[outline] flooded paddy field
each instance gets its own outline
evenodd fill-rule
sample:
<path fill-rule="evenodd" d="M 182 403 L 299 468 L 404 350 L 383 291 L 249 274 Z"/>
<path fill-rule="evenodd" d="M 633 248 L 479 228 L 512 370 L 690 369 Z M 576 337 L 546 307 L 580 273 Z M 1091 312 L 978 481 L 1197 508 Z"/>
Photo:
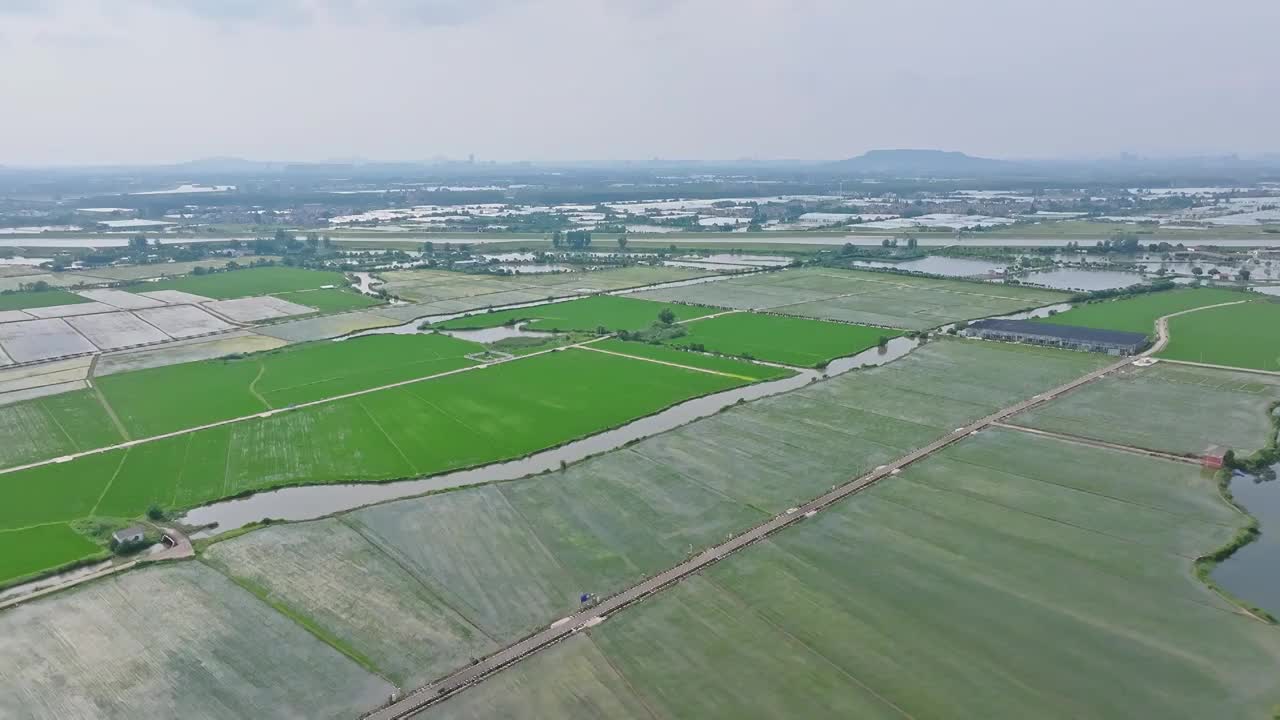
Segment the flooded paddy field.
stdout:
<path fill-rule="evenodd" d="M 1130 367 L 1011 419 L 1014 424 L 1154 450 L 1197 455 L 1211 445 L 1231 448 L 1244 457 L 1266 447 L 1273 432 L 1269 415 L 1272 405 L 1280 401 L 1280 377 L 1161 363 L 1147 368 Z"/>
<path fill-rule="evenodd" d="M 302 343 L 338 337 L 373 329 L 395 326 L 399 321 L 384 316 L 376 310 L 350 312 L 274 323 L 254 329 L 257 333 L 291 343 Z"/>
<path fill-rule="evenodd" d="M 720 717 L 833 716 L 884 717 L 1127 717 L 1151 715 L 1191 719 L 1220 714 L 1261 716 L 1280 700 L 1280 682 L 1271 670 L 1280 659 L 1280 636 L 1239 613 L 1192 576 L 1192 558 L 1224 543 L 1245 520 L 1217 497 L 1213 482 L 1194 467 L 993 429 L 967 440 L 708 569 L 576 636 L 553 656 L 537 656 L 417 716 L 421 718 L 473 717 L 479 708 L 572 705 L 582 665 L 592 662 L 609 672 L 585 682 L 590 691 L 625 710 L 635 704 L 672 716 Z"/>
<path fill-rule="evenodd" d="M 737 309 L 759 309 L 783 314 L 913 330 L 922 330 L 961 320 L 1007 314 L 1029 308 L 1063 301 L 1067 296 L 1054 291 L 1010 285 L 966 282 L 889 274 L 828 269 L 802 269 L 727 279 L 719 282 L 643 292 L 638 295 L 646 299 L 693 303 Z"/>
<path fill-rule="evenodd" d="M 0 715 L 11 718 L 68 717 L 181 717 L 199 720 L 228 717 L 292 716 L 314 718 L 350 718 L 385 700 L 392 686 L 314 636 L 302 626 L 202 563 L 190 562 L 175 566 L 148 568 L 95 582 L 68 592 L 0 613 Z"/>

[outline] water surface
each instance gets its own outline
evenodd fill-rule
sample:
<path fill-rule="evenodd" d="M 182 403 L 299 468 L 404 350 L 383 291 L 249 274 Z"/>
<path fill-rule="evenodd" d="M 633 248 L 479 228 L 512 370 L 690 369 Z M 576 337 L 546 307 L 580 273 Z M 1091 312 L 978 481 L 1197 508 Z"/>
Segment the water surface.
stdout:
<path fill-rule="evenodd" d="M 1262 481 L 1244 473 L 1236 473 L 1231 482 L 1231 491 L 1236 501 L 1258 520 L 1261 534 L 1257 539 L 1234 553 L 1231 557 L 1215 568 L 1212 574 L 1213 579 L 1230 593 L 1249 604 L 1263 609 L 1280 618 L 1280 481 Z M 1275 470 L 1280 473 L 1280 465 Z"/>
<path fill-rule="evenodd" d="M 1099 270 L 1086 270 L 1065 268 L 1048 271 L 1031 272 L 1022 279 L 1025 283 L 1065 290 L 1092 291 L 1124 288 L 1143 283 L 1148 279 L 1140 273 Z"/>

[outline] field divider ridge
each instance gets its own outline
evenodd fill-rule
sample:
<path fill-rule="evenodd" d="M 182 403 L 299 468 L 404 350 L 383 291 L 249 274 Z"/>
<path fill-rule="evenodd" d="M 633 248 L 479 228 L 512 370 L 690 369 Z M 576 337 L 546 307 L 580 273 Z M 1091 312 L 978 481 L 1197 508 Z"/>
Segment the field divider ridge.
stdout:
<path fill-rule="evenodd" d="M 579 349 L 625 358 L 709 374 L 743 381 L 754 382 L 754 378 L 703 368 L 634 355 L 583 345 Z"/>
<path fill-rule="evenodd" d="M 1192 456 L 1099 440 L 1073 434 L 1046 430 L 1004 422 L 995 422 L 993 426 L 1013 431 L 1044 437 L 1052 438 L 1076 444 L 1119 451 L 1155 458 L 1189 464 L 1197 465 L 1201 462 Z"/>

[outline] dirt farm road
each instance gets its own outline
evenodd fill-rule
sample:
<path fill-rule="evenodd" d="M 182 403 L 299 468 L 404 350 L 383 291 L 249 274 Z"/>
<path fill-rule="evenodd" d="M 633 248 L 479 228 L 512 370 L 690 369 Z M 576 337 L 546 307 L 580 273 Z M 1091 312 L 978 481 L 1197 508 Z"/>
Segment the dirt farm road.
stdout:
<path fill-rule="evenodd" d="M 1135 357 L 1127 357 L 1051 390 L 1006 407 L 851 481 L 819 497 L 785 512 L 720 544 L 703 551 L 678 565 L 575 614 L 557 621 L 550 626 L 453 673 L 413 691 L 394 702 L 365 716 L 369 720 L 401 720 L 466 689 L 492 674 L 566 638 L 604 622 L 608 616 L 698 572 L 728 555 L 808 518 L 820 511 L 897 473 L 902 469 L 984 429 L 999 425 L 1012 416 L 1050 401 L 1130 365 L 1138 358 L 1149 357 L 1163 350 L 1168 342 L 1168 318 L 1204 309 L 1239 303 L 1233 302 L 1174 313 L 1157 319 L 1157 339 L 1152 347 Z"/>

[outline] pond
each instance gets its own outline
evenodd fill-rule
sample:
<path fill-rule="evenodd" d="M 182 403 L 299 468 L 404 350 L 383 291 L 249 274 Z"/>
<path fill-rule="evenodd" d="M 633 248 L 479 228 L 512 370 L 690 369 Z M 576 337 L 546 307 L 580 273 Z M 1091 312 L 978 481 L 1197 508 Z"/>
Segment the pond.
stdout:
<path fill-rule="evenodd" d="M 519 323 L 512 326 L 505 326 L 468 330 L 438 330 L 443 334 L 460 339 L 483 344 L 490 344 L 506 339 L 520 337 L 549 338 L 554 337 L 554 333 L 527 331 L 522 328 L 528 323 Z"/>
<path fill-rule="evenodd" d="M 501 264 L 496 266 L 497 269 L 516 274 L 539 274 L 571 272 L 572 268 L 562 265 L 530 263 L 521 263 L 517 264 Z"/>
<path fill-rule="evenodd" d="M 901 337 L 892 339 L 885 348 L 873 348 L 854 356 L 833 361 L 824 371 L 801 370 L 793 377 L 749 385 L 689 400 L 657 413 L 609 430 L 519 459 L 413 480 L 382 484 L 341 484 L 292 487 L 214 503 L 191 511 L 180 522 L 190 526 L 217 526 L 196 534 L 197 538 L 210 537 L 267 518 L 295 521 L 308 520 L 373 504 L 454 488 L 515 479 L 560 468 L 562 463 L 572 463 L 713 415 L 739 402 L 760 399 L 800 388 L 820 378 L 833 376 L 859 368 L 886 364 L 905 356 L 920 344 L 918 340 Z"/>
<path fill-rule="evenodd" d="M 1007 264 L 983 260 L 937 256 L 930 256 L 921 259 L 898 263 L 875 261 L 854 261 L 853 266 L 886 268 L 951 277 L 964 277 L 983 276 L 1006 270 Z"/>
<path fill-rule="evenodd" d="M 1215 581 L 1233 595 L 1280 618 L 1280 481 L 1260 481 L 1247 474 L 1236 473 L 1231 482 L 1231 491 L 1236 501 L 1258 520 L 1261 533 L 1253 542 L 1238 550 L 1228 559 L 1214 569 L 1212 576 Z"/>
<path fill-rule="evenodd" d="M 1057 269 L 1055 270 L 1029 273 L 1021 279 L 1025 283 L 1063 290 L 1089 291 L 1125 288 L 1145 282 L 1147 278 L 1140 273 L 1113 271 L 1069 269 Z"/>

